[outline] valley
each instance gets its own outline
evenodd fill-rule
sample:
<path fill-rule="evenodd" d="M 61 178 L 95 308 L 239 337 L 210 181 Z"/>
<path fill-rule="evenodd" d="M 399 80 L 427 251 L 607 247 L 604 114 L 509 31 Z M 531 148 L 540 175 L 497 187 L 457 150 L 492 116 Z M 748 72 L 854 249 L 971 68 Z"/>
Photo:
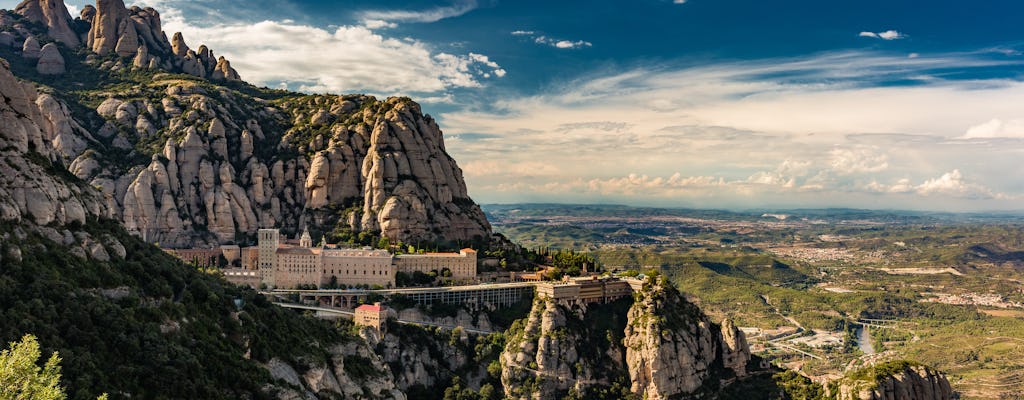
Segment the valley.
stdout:
<path fill-rule="evenodd" d="M 1024 245 L 1024 217 L 1012 215 L 975 215 L 847 210 L 802 210 L 751 212 L 634 208 L 621 206 L 524 204 L 483 206 L 496 231 L 529 246 L 567 248 L 590 252 L 608 270 L 638 269 L 659 271 L 671 277 L 683 293 L 716 318 L 732 318 L 746 332 L 755 354 L 820 379 L 833 377 L 868 360 L 909 357 L 948 372 L 951 383 L 965 398 L 1014 397 L 1024 390 L 1016 374 L 1024 348 L 1019 338 L 1024 332 L 1022 313 L 1024 261 L 1019 255 Z"/>

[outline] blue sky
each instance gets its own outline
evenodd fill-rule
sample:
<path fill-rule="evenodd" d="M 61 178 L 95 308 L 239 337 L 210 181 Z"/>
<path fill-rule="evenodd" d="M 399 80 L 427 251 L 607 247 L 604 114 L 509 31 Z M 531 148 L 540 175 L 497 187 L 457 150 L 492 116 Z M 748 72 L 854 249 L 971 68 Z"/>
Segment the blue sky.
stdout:
<path fill-rule="evenodd" d="M 1020 1 L 752 1 L 748 0 L 514 1 L 270 1 L 148 0 L 137 3 L 160 9 L 168 33 L 181 30 L 193 48 L 203 43 L 230 59 L 245 79 L 257 84 L 313 92 L 408 95 L 420 101 L 443 127 L 448 149 L 464 169 L 471 195 L 480 202 L 560 201 L 726 208 L 823 207 L 829 206 L 967 211 L 1024 209 L 1024 31 L 1019 22 L 1024 6 Z M 0 7 L 11 8 L 15 1 L 0 0 Z"/>

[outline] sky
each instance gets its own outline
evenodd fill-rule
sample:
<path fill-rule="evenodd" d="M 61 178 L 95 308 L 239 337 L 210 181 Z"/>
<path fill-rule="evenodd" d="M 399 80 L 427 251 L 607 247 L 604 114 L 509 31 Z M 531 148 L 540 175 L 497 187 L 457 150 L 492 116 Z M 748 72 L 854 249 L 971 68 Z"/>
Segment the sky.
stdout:
<path fill-rule="evenodd" d="M 485 0 L 424 1 L 144 0 L 134 3 L 159 9 L 168 35 L 180 30 L 193 49 L 203 43 L 224 57 L 251 83 L 300 91 L 411 96 L 440 122 L 448 151 L 461 165 L 472 197 L 480 203 L 547 202 L 602 203 L 680 207 L 744 209 L 841 207 L 954 211 L 1024 210 L 1024 31 L 1019 22 L 1024 3 L 1016 0 L 940 1 L 587 0 L 583 1 Z M 0 8 L 12 8 L 16 1 L 0 0 Z M 67 3 L 75 11 L 86 3 L 76 0 Z"/>

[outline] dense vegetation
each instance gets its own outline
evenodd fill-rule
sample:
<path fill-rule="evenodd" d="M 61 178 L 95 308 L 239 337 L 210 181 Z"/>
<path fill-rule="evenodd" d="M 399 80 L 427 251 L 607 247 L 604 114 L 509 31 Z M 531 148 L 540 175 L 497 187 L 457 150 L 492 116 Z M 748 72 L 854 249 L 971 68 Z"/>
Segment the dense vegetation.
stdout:
<path fill-rule="evenodd" d="M 127 258 L 103 263 L 72 256 L 63 245 L 10 225 L 0 226 L 0 235 L 8 234 L 0 276 L 0 334 L 0 342 L 10 342 L 30 333 L 38 337 L 45 353 L 60 352 L 69 399 L 92 399 L 107 391 L 111 398 L 268 398 L 262 387 L 271 380 L 268 373 L 256 364 L 277 356 L 300 367 L 325 358 L 325 345 L 352 339 L 347 330 L 276 307 L 254 291 L 237 288 L 214 276 L 192 270 L 160 250 L 128 234 L 114 221 L 92 219 L 86 225 L 69 228 L 86 232 L 95 238 L 113 237 L 125 245 Z M 20 261 L 10 255 L 16 250 L 22 254 Z"/>

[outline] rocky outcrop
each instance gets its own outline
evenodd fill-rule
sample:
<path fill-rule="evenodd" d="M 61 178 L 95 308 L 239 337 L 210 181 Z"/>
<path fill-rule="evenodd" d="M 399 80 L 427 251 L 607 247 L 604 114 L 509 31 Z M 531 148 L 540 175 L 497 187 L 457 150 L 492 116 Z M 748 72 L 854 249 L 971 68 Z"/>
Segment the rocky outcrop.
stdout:
<path fill-rule="evenodd" d="M 124 59 L 117 62 L 106 62 L 98 66 L 107 69 L 132 68 L 141 69 L 163 68 L 167 70 L 178 71 L 204 78 L 216 80 L 240 80 L 239 76 L 227 60 L 214 58 L 213 52 L 201 45 L 199 51 L 190 51 L 180 33 L 176 33 L 170 42 L 162 29 L 162 24 L 159 13 L 152 8 L 125 7 L 123 0 L 97 0 L 96 6 L 86 5 L 82 10 L 80 18 L 91 26 L 84 40 L 86 47 L 101 56 L 113 53 Z"/>
<path fill-rule="evenodd" d="M 715 389 L 719 383 L 717 379 L 733 375 L 745 375 L 749 353 L 743 333 L 727 322 L 728 331 L 712 323 L 694 304 L 688 302 L 669 284 L 662 279 L 651 278 L 645 283 L 629 313 L 629 320 L 625 332 L 626 359 L 633 392 L 652 400 L 672 398 Z M 720 370 L 715 369 L 719 363 L 725 367 Z"/>
<path fill-rule="evenodd" d="M 399 325 L 382 337 L 373 329 L 364 329 L 362 333 L 369 343 L 389 366 L 397 388 L 406 391 L 415 386 L 419 386 L 427 388 L 442 387 L 450 381 L 456 371 L 469 369 L 473 356 L 466 351 L 466 346 L 459 346 L 468 340 L 468 336 L 463 333 L 458 341 L 453 341 L 451 331 L 434 331 L 415 326 Z M 486 373 L 484 366 L 477 366 L 480 373 Z"/>
<path fill-rule="evenodd" d="M 72 20 L 71 16 L 62 0 L 24 0 L 13 10 L 31 21 L 40 23 L 46 26 L 48 35 L 52 38 L 64 44 L 70 48 L 75 48 L 81 45 L 81 41 L 70 25 Z"/>
<path fill-rule="evenodd" d="M 260 227 L 279 227 L 288 233 L 308 225 L 315 233 L 338 232 L 356 234 L 366 231 L 400 241 L 466 241 L 489 238 L 491 229 L 481 209 L 469 198 L 460 169 L 446 152 L 440 127 L 413 102 L 403 97 L 382 101 L 366 96 L 290 96 L 285 100 L 270 102 L 233 91 L 175 78 L 133 88 L 138 93 L 104 94 L 95 112 L 105 120 L 85 131 L 59 102 L 45 100 L 47 120 L 40 122 L 47 136 L 38 142 L 55 150 L 53 159 L 102 192 L 108 210 L 144 240 L 177 247 L 250 240 Z M 228 60 L 204 46 L 191 50 L 179 33 L 169 42 L 163 32 L 159 14 L 151 8 L 125 7 L 122 0 L 99 0 L 95 7 L 84 7 L 80 18 L 91 26 L 83 38 L 86 47 L 97 54 L 117 57 L 86 56 L 87 69 L 169 69 L 215 80 L 240 80 Z M 23 28 L 9 31 L 28 57 L 41 57 L 36 68 L 40 74 L 60 74 L 67 68 L 64 57 L 78 57 L 51 43 L 40 50 L 39 39 Z M 39 0 L 23 2 L 24 13 L 48 21 L 57 32 L 64 28 L 48 16 L 67 12 L 60 4 Z M 5 17 L 0 23 L 17 27 L 16 17 Z M 93 122 L 95 116 L 79 115 L 80 120 Z"/>
<path fill-rule="evenodd" d="M 722 359 L 724 367 L 733 371 L 735 375 L 741 377 L 747 375 L 747 365 L 751 358 L 750 350 L 745 335 L 734 323 L 731 319 L 725 319 L 721 325 L 721 336 L 720 340 L 722 347 Z"/>
<path fill-rule="evenodd" d="M 518 399 L 538 398 L 543 399 L 564 397 L 570 389 L 580 389 L 590 377 L 580 373 L 575 367 L 581 358 L 576 346 L 581 342 L 577 332 L 571 332 L 566 328 L 567 318 L 573 317 L 565 308 L 552 301 L 537 299 L 520 332 L 516 332 L 509 340 L 505 350 L 501 356 L 502 374 L 501 379 L 507 398 Z"/>
<path fill-rule="evenodd" d="M 916 363 L 905 361 L 890 361 L 849 373 L 838 382 L 834 382 L 828 385 L 829 391 L 840 400 L 949 400 L 956 397 L 945 375 L 928 367 Z"/>
<path fill-rule="evenodd" d="M 278 358 L 271 359 L 264 367 L 270 374 L 273 379 L 286 383 L 294 388 L 301 388 L 302 392 L 297 392 L 292 389 L 278 391 L 278 398 L 308 398 L 381 399 L 406 400 L 406 395 L 396 388 L 387 365 L 362 341 L 355 341 L 333 346 L 327 350 L 329 355 L 325 361 L 306 366 L 301 374 L 292 365 Z M 358 366 L 347 366 L 354 363 Z"/>
<path fill-rule="evenodd" d="M 42 47 L 36 69 L 38 73 L 45 75 L 57 75 L 65 73 L 65 61 L 58 48 L 54 43 L 49 43 Z"/>
<path fill-rule="evenodd" d="M 22 57 L 29 59 L 39 59 L 41 50 L 39 41 L 33 36 L 28 36 L 24 41 L 22 47 Z"/>
<path fill-rule="evenodd" d="M 87 217 L 108 217 L 100 195 L 92 188 L 61 177 L 62 161 L 80 151 L 88 137 L 78 136 L 81 127 L 69 118 L 66 106 L 51 96 L 37 93 L 34 85 L 20 81 L 12 75 L 6 60 L 0 59 L 0 97 L 7 100 L 0 103 L 0 221 L 19 224 L 68 249 L 69 253 L 84 258 L 107 261 L 114 257 L 125 258 L 125 247 L 113 238 L 95 238 L 84 232 L 72 232 L 63 226 L 86 223 Z"/>
<path fill-rule="evenodd" d="M 585 398 L 593 391 L 608 390 L 616 384 L 620 388 L 628 385 L 629 378 L 626 372 L 625 351 L 621 338 L 626 322 L 626 313 L 629 306 L 628 299 L 606 304 L 560 304 L 549 299 L 536 298 L 528 317 L 515 322 L 506 333 L 506 345 L 499 358 L 502 369 L 501 379 L 507 399 L 535 399 L 562 398 L 571 392 L 579 393 Z"/>
<path fill-rule="evenodd" d="M 255 235 L 259 227 L 280 226 L 287 232 L 308 226 L 315 232 L 328 232 L 340 226 L 352 232 L 373 231 L 399 241 L 430 240 L 465 240 L 488 237 L 491 229 L 480 208 L 469 199 L 459 168 L 444 151 L 442 135 L 436 124 L 408 99 L 393 98 L 382 102 L 368 96 L 302 96 L 282 103 L 280 108 L 264 107 L 261 101 L 230 92 L 209 93 L 200 85 L 174 80 L 149 88 L 160 101 L 107 98 L 95 110 L 107 121 L 97 134 L 109 148 L 135 149 L 139 140 L 163 144 L 148 155 L 149 163 L 116 170 L 117 161 L 101 146 L 76 158 L 71 164 L 72 173 L 111 194 L 110 208 L 124 221 L 126 228 L 147 240 L 171 246 L 221 243 Z M 279 137 L 266 134 L 264 124 L 279 125 L 286 120 L 293 125 Z"/>

